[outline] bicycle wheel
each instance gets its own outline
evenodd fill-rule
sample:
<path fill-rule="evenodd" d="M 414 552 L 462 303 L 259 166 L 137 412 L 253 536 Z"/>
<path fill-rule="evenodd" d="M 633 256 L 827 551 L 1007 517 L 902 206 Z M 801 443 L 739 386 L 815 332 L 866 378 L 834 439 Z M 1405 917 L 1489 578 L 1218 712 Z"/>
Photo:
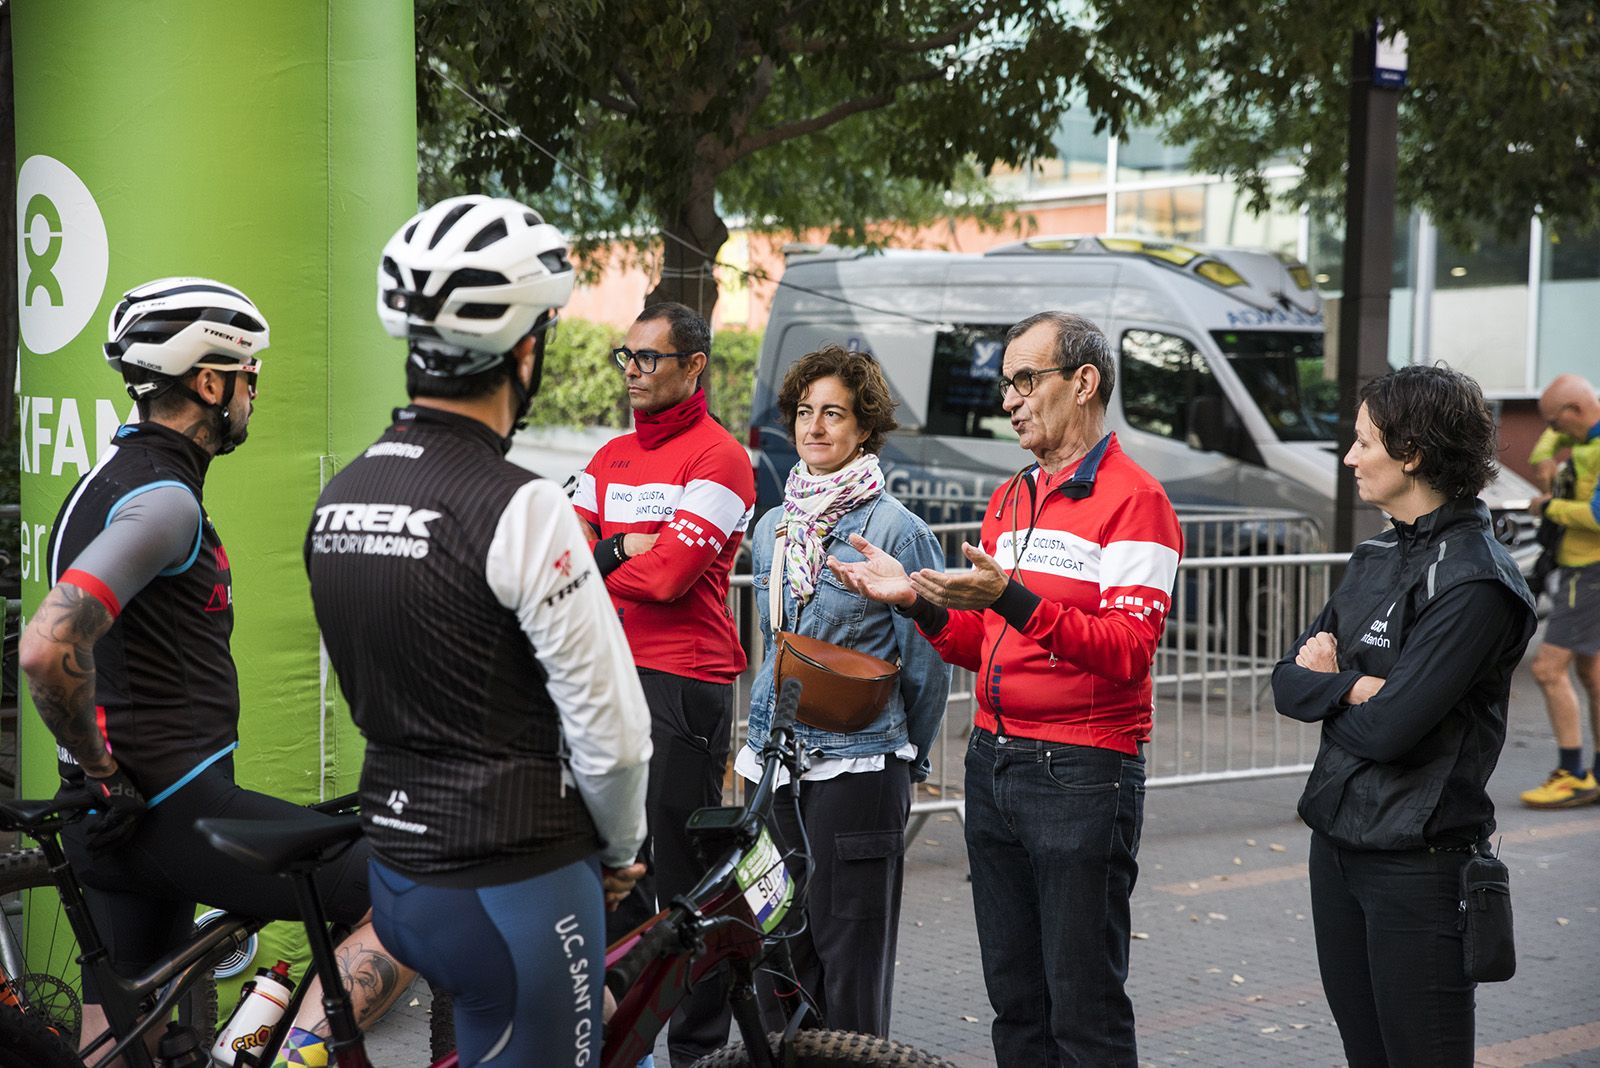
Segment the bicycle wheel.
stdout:
<path fill-rule="evenodd" d="M 39 1020 L 5 1006 L 0 1006 L 0 1068 L 83 1068 L 82 1062 L 70 1048 L 52 1031 Z"/>
<path fill-rule="evenodd" d="M 869 1035 L 840 1031 L 810 1031 L 800 1031 L 789 1045 L 793 1060 L 785 1060 L 778 1050 L 781 1034 L 771 1033 L 768 1040 L 779 1062 L 797 1068 L 848 1068 L 852 1066 L 872 1066 L 876 1068 L 956 1068 L 952 1062 L 896 1041 Z M 738 1043 L 695 1061 L 694 1068 L 749 1068 L 752 1062 L 744 1043 Z"/>
<path fill-rule="evenodd" d="M 12 985 L 29 1012 L 75 1047 L 82 1024 L 82 997 L 77 940 L 58 901 L 45 858 L 40 850 L 34 849 L 0 853 L 0 940 L 25 953 L 29 969 L 12 978 Z M 214 1039 L 217 1020 L 217 996 L 215 980 L 207 974 L 192 985 L 177 1002 L 177 1021 L 193 1029 L 206 1047 Z M 24 925 L 24 904 L 28 906 Z"/>

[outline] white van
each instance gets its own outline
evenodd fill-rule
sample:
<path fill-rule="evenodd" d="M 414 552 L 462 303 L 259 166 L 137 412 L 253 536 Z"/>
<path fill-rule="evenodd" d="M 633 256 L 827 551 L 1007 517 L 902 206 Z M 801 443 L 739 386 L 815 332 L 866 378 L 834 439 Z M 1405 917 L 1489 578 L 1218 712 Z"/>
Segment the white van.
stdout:
<path fill-rule="evenodd" d="M 793 360 L 830 342 L 872 352 L 880 361 L 899 402 L 900 430 L 891 435 L 883 453 L 891 491 L 931 521 L 972 519 L 991 490 L 1025 463 L 996 390 L 1004 332 L 1016 322 L 1042 309 L 1082 313 L 1105 330 L 1119 361 L 1107 422 L 1129 454 L 1161 480 L 1179 510 L 1284 510 L 1305 515 L 1331 540 L 1337 465 L 1337 385 L 1331 360 L 1325 360 L 1323 306 L 1305 266 L 1267 251 L 1185 245 L 1110 235 L 1036 238 L 973 254 L 792 247 L 765 335 L 753 396 L 751 445 L 758 450 L 758 488 L 762 507 L 780 500 L 782 481 L 796 458 L 776 408 L 777 389 Z M 1483 495 L 1493 510 L 1512 519 L 1535 492 L 1529 483 L 1506 471 Z M 1380 518 L 1368 508 L 1361 526 L 1375 531 Z"/>

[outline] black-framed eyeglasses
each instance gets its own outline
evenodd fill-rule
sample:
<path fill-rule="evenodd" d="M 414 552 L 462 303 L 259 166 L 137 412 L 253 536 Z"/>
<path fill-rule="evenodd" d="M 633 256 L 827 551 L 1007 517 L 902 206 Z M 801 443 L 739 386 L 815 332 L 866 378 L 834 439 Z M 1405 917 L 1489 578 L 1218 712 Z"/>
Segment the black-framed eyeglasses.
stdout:
<path fill-rule="evenodd" d="M 665 358 L 674 358 L 685 359 L 697 354 L 693 352 L 675 352 L 661 353 L 648 350 L 635 351 L 623 346 L 612 349 L 612 356 L 618 367 L 626 372 L 628 364 L 631 360 L 642 374 L 653 374 L 657 368 L 658 361 Z"/>
<path fill-rule="evenodd" d="M 222 372 L 242 372 L 245 376 L 249 395 L 252 400 L 256 398 L 258 378 L 262 362 L 257 358 L 250 357 L 234 363 L 214 363 L 202 362 L 192 365 L 196 369 L 206 368 Z"/>
<path fill-rule="evenodd" d="M 1055 373 L 1071 374 L 1084 365 L 1079 364 L 1069 367 L 1056 367 L 1034 370 L 1023 370 L 1008 378 L 1002 374 L 996 381 L 996 387 L 1002 402 L 1006 395 L 1007 391 L 1014 388 L 1020 397 L 1026 398 L 1031 395 L 1040 379 L 1047 375 Z"/>

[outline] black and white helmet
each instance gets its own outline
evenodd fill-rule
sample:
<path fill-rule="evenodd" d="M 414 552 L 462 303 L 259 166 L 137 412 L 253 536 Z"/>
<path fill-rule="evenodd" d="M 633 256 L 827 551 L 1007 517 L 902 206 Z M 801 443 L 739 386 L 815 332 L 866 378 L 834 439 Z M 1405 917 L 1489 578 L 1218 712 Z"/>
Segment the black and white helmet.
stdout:
<path fill-rule="evenodd" d="M 407 221 L 384 246 L 378 273 L 378 314 L 388 334 L 411 341 L 411 361 L 428 374 L 465 377 L 498 366 L 519 341 L 540 326 L 547 326 L 572 295 L 574 276 L 564 236 L 528 207 L 509 199 L 472 195 L 446 199 Z"/>
<path fill-rule="evenodd" d="M 181 377 L 208 358 L 224 364 L 254 362 L 269 345 L 269 325 L 253 302 L 238 289 L 210 279 L 195 277 L 172 277 L 149 282 L 127 292 L 110 313 L 105 356 L 112 368 L 121 372 L 126 364 L 173 378 Z M 158 387 L 148 382 L 141 393 Z"/>

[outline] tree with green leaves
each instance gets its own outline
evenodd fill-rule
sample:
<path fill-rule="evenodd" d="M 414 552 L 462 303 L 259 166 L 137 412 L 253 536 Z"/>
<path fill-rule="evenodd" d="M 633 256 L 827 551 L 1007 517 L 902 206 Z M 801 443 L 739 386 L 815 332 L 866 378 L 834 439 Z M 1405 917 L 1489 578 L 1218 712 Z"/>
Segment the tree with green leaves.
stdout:
<path fill-rule="evenodd" d="M 419 105 L 429 192 L 496 182 L 539 202 L 588 242 L 662 237 L 661 284 L 651 298 L 679 299 L 708 313 L 717 293 L 709 269 L 727 237 L 726 217 L 737 216 L 756 229 L 791 233 L 822 227 L 843 242 L 882 240 L 887 220 L 916 226 L 961 209 L 993 219 L 1004 207 L 982 192 L 981 170 L 1048 157 L 1063 112 L 1082 105 L 1115 133 L 1131 123 L 1165 123 L 1173 140 L 1191 142 L 1196 169 L 1235 175 L 1265 209 L 1268 165 L 1288 159 L 1305 167 L 1291 199 L 1337 210 L 1346 157 L 1352 36 L 1378 22 L 1409 37 L 1410 81 L 1401 103 L 1400 198 L 1429 212 L 1458 241 L 1483 221 L 1515 231 L 1537 207 L 1558 226 L 1577 230 L 1600 221 L 1600 32 L 1594 0 L 1367 0 L 917 0 L 877 5 L 851 0 L 779 0 L 770 6 L 719 0 L 418 0 Z"/>
<path fill-rule="evenodd" d="M 1257 211 L 1268 205 L 1267 165 L 1285 160 L 1301 164 L 1304 174 L 1288 196 L 1335 216 L 1342 201 L 1348 146 L 1352 37 L 1376 24 L 1408 38 L 1408 85 L 1400 92 L 1398 198 L 1403 206 L 1425 209 L 1455 242 L 1471 245 L 1477 226 L 1513 236 L 1537 209 L 1553 225 L 1570 233 L 1600 224 L 1600 7 L 1591 0 L 1414 0 L 1380 3 L 1339 0 L 1192 0 L 1175 4 L 1137 1 L 1095 3 L 1097 42 L 1121 56 L 1172 140 L 1190 143 L 1196 170 L 1235 175 L 1252 194 Z"/>
<path fill-rule="evenodd" d="M 862 241 L 887 219 L 914 224 L 951 214 L 950 190 L 979 215 L 994 208 L 975 169 L 1047 156 L 1061 116 L 1075 93 L 1117 130 L 1140 104 L 1120 63 L 1066 4 L 1023 0 L 914 0 L 877 6 L 853 0 L 786 0 L 764 5 L 720 0 L 418 0 L 419 107 L 430 177 L 481 184 L 498 182 L 549 208 L 582 238 L 661 234 L 661 283 L 649 299 L 676 299 L 708 315 L 717 297 L 711 267 L 728 236 L 727 216 L 739 216 L 758 228 L 791 232 L 821 227 L 846 240 Z"/>

